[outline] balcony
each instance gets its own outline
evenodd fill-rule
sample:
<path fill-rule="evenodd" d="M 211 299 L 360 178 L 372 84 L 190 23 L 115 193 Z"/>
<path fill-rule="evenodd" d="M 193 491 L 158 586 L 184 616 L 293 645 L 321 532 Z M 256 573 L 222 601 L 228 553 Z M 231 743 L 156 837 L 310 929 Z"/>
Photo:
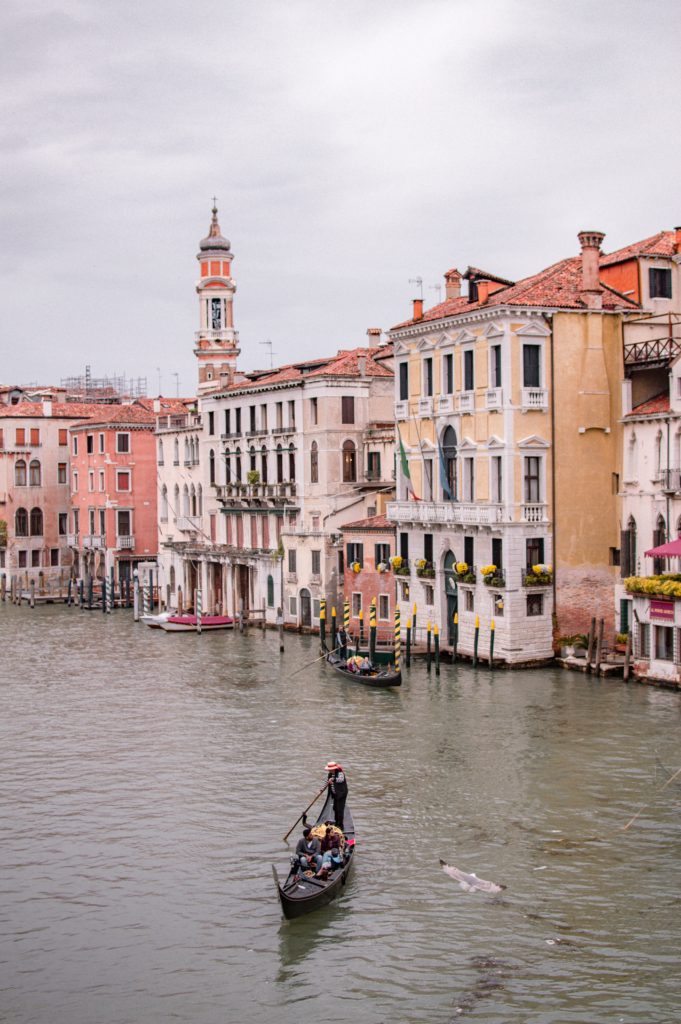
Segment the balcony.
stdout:
<path fill-rule="evenodd" d="M 419 398 L 418 403 L 418 413 L 419 417 L 432 417 L 433 413 L 433 398 L 431 396 Z"/>
<path fill-rule="evenodd" d="M 289 482 L 248 484 L 239 482 L 232 482 L 225 484 L 214 484 L 216 495 L 220 501 L 247 506 L 251 504 L 262 506 L 266 504 L 279 505 L 295 497 L 297 492 L 296 482 L 290 480 Z"/>
<path fill-rule="evenodd" d="M 162 415 L 157 417 L 157 431 L 169 431 L 183 429 L 196 428 L 200 428 L 201 424 L 201 416 L 197 414 L 189 413 L 185 415 L 178 414 L 170 415 Z"/>
<path fill-rule="evenodd" d="M 200 531 L 201 527 L 201 518 L 197 516 L 182 516 L 177 518 L 175 522 L 178 530 L 183 533 L 195 533 Z"/>
<path fill-rule="evenodd" d="M 545 410 L 548 406 L 548 393 L 547 389 L 539 388 L 523 388 L 521 396 L 521 406 L 524 411 L 531 410 Z"/>
<path fill-rule="evenodd" d="M 228 341 L 233 339 L 234 335 L 234 328 L 213 329 L 207 328 L 195 332 L 195 340 L 199 341 L 203 339 L 218 341 Z"/>
<path fill-rule="evenodd" d="M 395 403 L 395 415 L 397 420 L 401 421 L 405 421 L 409 419 L 409 405 L 408 400 L 403 400 Z"/>
<path fill-rule="evenodd" d="M 522 520 L 527 523 L 544 523 L 548 522 L 547 511 L 547 507 L 545 503 L 533 503 L 531 504 L 525 504 L 521 506 L 522 510 Z"/>
<path fill-rule="evenodd" d="M 458 403 L 459 411 L 462 413 L 472 413 L 475 409 L 475 395 L 472 391 L 463 393 L 459 396 Z"/>
<path fill-rule="evenodd" d="M 438 396 L 436 405 L 438 414 L 450 414 L 454 413 L 454 399 L 452 394 Z"/>
<path fill-rule="evenodd" d="M 102 550 L 105 546 L 105 539 L 104 535 L 95 535 L 92 534 L 88 535 L 83 535 L 82 542 L 82 546 L 84 550 Z"/>
<path fill-rule="evenodd" d="M 487 409 L 501 409 L 503 402 L 503 392 L 501 388 L 494 388 L 486 390 L 485 394 L 485 400 Z"/>
<path fill-rule="evenodd" d="M 391 521 L 424 524 L 467 525 L 491 525 L 509 521 L 510 517 L 505 512 L 505 507 L 500 504 L 465 504 L 453 502 L 398 501 L 387 503 L 387 516 Z"/>
<path fill-rule="evenodd" d="M 246 434 L 246 438 L 255 438 L 267 436 L 269 432 L 267 428 L 261 428 L 257 429 L 249 429 Z"/>
<path fill-rule="evenodd" d="M 116 547 L 120 550 L 132 550 L 135 546 L 135 540 L 134 536 L 128 535 L 124 535 L 116 537 Z"/>
<path fill-rule="evenodd" d="M 681 470 L 677 469 L 665 469 L 660 471 L 661 483 L 661 489 L 664 493 L 671 494 L 676 494 L 681 493 Z"/>
<path fill-rule="evenodd" d="M 67 546 L 72 547 L 79 548 L 79 533 L 68 533 L 67 536 Z"/>
<path fill-rule="evenodd" d="M 243 432 L 240 430 L 234 431 L 220 434 L 221 440 L 239 439 L 243 437 Z"/>
<path fill-rule="evenodd" d="M 292 424 L 287 426 L 277 426 L 272 429 L 272 435 L 281 435 L 292 434 L 296 432 L 296 424 Z"/>

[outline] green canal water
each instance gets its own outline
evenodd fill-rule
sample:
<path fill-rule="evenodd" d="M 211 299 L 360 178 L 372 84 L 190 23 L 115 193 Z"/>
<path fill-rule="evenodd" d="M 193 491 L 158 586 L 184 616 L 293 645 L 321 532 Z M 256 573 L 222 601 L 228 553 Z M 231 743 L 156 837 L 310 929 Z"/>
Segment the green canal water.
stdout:
<path fill-rule="evenodd" d="M 508 673 L 444 665 L 440 678 L 414 666 L 400 691 L 380 692 L 344 681 L 318 663 L 316 639 L 288 635 L 283 656 L 275 633 L 172 635 L 135 625 L 128 611 L 106 616 L 58 607 L 31 609 L 0 606 L 0 816 L 0 1020 L 14 1024 L 242 1024 L 352 1021 L 356 1024 L 445 1024 L 457 1020 L 504 1024 L 661 1024 L 678 1020 L 681 1001 L 681 780 L 662 788 L 681 761 L 679 694 L 554 670 Z M 280 839 L 324 781 L 323 766 L 332 757 L 346 766 L 358 838 L 356 870 L 342 898 L 330 908 L 291 923 L 283 921 L 272 882 L 271 863 L 286 871 L 290 850 Z M 500 897 L 464 893 L 440 870 L 439 858 L 508 886 Z"/>

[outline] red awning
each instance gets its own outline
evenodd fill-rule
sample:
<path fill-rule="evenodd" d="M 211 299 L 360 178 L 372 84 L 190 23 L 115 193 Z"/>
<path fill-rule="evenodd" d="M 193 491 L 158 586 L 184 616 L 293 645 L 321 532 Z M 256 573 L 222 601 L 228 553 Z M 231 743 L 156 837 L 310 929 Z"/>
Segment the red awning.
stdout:
<path fill-rule="evenodd" d="M 672 541 L 646 551 L 644 555 L 659 558 L 681 557 L 681 537 Z"/>

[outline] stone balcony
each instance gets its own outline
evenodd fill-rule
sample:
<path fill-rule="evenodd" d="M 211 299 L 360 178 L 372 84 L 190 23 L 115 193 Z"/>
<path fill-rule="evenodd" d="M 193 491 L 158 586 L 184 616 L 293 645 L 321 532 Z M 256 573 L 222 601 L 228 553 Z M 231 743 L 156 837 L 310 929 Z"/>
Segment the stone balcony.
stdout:
<path fill-rule="evenodd" d="M 475 393 L 471 391 L 469 392 L 463 392 L 458 399 L 458 407 L 460 412 L 463 413 L 469 412 L 470 413 L 474 412 L 475 408 Z"/>
<path fill-rule="evenodd" d="M 116 539 L 116 546 L 118 550 L 132 550 L 135 546 L 135 538 L 131 535 L 118 535 Z"/>
<path fill-rule="evenodd" d="M 433 502 L 420 501 L 394 501 L 387 504 L 387 518 L 395 522 L 427 525 L 431 524 L 492 526 L 498 524 L 520 522 L 542 524 L 548 524 L 547 507 L 545 503 L 510 506 L 498 503 Z"/>
<path fill-rule="evenodd" d="M 501 409 L 503 404 L 503 392 L 502 388 L 491 388 L 486 390 L 485 395 L 485 403 L 487 409 Z"/>
<path fill-rule="evenodd" d="M 192 533 L 199 532 L 201 528 L 201 518 L 197 516 L 180 516 L 176 518 L 175 523 L 178 530 L 183 533 Z"/>
<path fill-rule="evenodd" d="M 523 411 L 532 410 L 546 410 L 548 407 L 548 390 L 543 388 L 522 388 L 521 397 L 521 406 Z"/>
<path fill-rule="evenodd" d="M 83 535 L 82 540 L 82 546 L 84 550 L 102 550 L 105 546 L 105 539 L 104 535 L 89 534 L 87 535 Z"/>

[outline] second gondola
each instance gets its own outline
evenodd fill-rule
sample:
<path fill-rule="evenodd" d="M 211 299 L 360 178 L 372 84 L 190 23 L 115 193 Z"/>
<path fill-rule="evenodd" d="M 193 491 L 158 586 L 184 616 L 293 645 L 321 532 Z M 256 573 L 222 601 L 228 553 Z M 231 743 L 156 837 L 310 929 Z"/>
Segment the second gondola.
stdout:
<path fill-rule="evenodd" d="M 340 675 L 349 680 L 373 687 L 385 688 L 401 686 L 402 681 L 401 672 L 390 666 L 375 666 L 367 671 L 354 671 L 348 667 L 347 660 L 341 657 L 338 653 L 333 652 L 326 655 L 326 663 Z"/>

